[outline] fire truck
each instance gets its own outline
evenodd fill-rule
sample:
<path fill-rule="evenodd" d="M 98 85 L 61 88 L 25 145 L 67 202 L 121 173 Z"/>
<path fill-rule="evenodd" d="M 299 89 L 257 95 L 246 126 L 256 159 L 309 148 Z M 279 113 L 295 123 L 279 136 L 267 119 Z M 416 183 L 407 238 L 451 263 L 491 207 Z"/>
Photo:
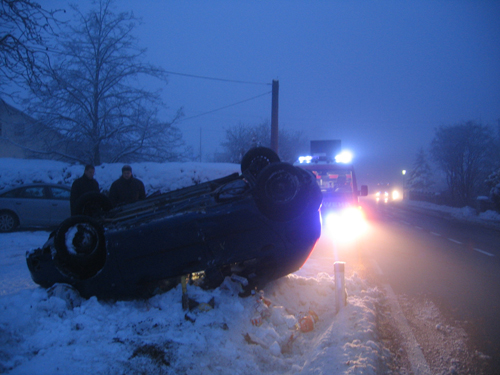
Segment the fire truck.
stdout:
<path fill-rule="evenodd" d="M 322 192 L 323 198 L 321 209 L 324 228 L 329 232 L 335 232 L 337 237 L 342 237 L 346 239 L 355 237 L 364 231 L 366 224 L 363 213 L 359 205 L 359 196 L 368 196 L 368 189 L 367 185 L 361 185 L 359 191 L 351 155 L 346 151 L 342 151 L 340 140 L 311 140 L 310 155 L 300 157 L 294 165 L 298 166 L 313 173 Z"/>

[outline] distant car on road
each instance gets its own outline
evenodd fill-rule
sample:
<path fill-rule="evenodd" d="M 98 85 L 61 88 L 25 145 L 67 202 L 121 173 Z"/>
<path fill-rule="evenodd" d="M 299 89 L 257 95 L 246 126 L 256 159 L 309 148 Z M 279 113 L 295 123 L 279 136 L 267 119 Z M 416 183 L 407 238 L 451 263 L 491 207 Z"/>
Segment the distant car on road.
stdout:
<path fill-rule="evenodd" d="M 16 187 L 0 192 L 0 232 L 9 232 L 18 228 L 33 227 L 55 227 L 70 216 L 70 187 L 62 185 L 52 184 L 43 184 L 29 184 Z"/>
<path fill-rule="evenodd" d="M 102 194 L 90 193 L 84 197 L 78 208 L 80 215 L 71 217 L 60 224 L 42 247 L 27 253 L 27 262 L 33 281 L 46 288 L 58 283 L 71 284 L 84 297 L 95 296 L 99 298 L 125 299 L 148 296 L 176 282 L 184 276 L 203 273 L 203 283 L 209 288 L 219 286 L 225 278 L 234 274 L 248 280 L 247 288 L 262 287 L 265 283 L 296 271 L 305 263 L 321 234 L 320 208 L 322 199 L 321 191 L 312 173 L 280 161 L 279 157 L 270 149 L 259 147 L 249 151 L 243 158 L 241 164 L 242 173 L 229 176 L 146 198 L 140 201 L 111 208 Z"/>
<path fill-rule="evenodd" d="M 376 203 L 386 203 L 402 199 L 401 195 L 397 189 L 393 187 L 389 184 L 377 184 L 374 195 Z"/>

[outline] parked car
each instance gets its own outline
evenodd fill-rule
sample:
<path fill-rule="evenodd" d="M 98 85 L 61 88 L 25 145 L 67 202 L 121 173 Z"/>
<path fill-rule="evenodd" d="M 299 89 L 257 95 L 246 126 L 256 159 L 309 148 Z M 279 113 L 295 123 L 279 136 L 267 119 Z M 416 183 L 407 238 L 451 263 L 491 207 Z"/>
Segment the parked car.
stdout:
<path fill-rule="evenodd" d="M 321 223 L 319 211 L 322 199 L 321 192 L 312 173 L 280 161 L 278 156 L 270 149 L 260 147 L 250 150 L 244 157 L 241 164 L 242 174 L 236 173 L 222 178 L 150 197 L 138 202 L 111 208 L 103 195 L 89 193 L 78 208 L 84 214 L 65 220 L 51 235 L 41 248 L 27 252 L 27 264 L 34 282 L 44 287 L 50 287 L 56 283 L 71 284 L 84 297 L 96 296 L 107 299 L 125 299 L 150 296 L 168 285 L 175 284 L 181 277 L 194 274 L 209 288 L 218 286 L 226 276 L 238 275 L 249 280 L 247 288 L 262 287 L 267 282 L 297 271 L 306 261 L 321 234 Z"/>
<path fill-rule="evenodd" d="M 54 227 L 70 216 L 70 187 L 62 185 L 50 184 L 30 184 L 13 188 L 0 192 L 0 232 L 7 232 L 24 227 Z"/>

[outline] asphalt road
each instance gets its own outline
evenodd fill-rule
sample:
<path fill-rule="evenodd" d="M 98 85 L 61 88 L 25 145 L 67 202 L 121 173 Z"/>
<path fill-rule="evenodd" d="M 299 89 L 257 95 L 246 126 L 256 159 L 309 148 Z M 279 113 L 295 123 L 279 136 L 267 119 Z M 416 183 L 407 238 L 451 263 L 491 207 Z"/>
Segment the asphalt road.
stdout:
<path fill-rule="evenodd" d="M 473 353 L 477 351 L 490 357 L 480 372 L 468 372 L 473 373 L 500 374 L 500 255 L 500 232 L 490 228 L 453 219 L 445 214 L 411 210 L 395 203 L 381 204 L 365 203 L 370 220 L 370 230 L 362 242 L 353 245 L 331 244 L 327 246 L 335 253 L 336 260 L 346 261 L 346 272 L 358 272 L 368 277 L 375 276 L 393 290 L 399 301 L 424 300 L 437 306 L 448 322 L 462 327 L 466 333 L 468 350 Z M 428 340 L 440 340 L 439 336 L 428 339 L 427 345 L 434 345 Z M 324 242 L 319 246 L 326 252 Z M 425 353 L 425 343 L 419 342 L 424 348 Z M 415 332 L 418 341 L 419 335 Z"/>

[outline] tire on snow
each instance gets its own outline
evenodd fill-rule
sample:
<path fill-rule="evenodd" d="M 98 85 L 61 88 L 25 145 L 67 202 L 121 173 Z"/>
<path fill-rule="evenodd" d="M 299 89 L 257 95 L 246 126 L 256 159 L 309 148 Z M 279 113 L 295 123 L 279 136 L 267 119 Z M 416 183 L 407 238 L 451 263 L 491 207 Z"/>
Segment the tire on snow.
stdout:
<path fill-rule="evenodd" d="M 54 249 L 53 258 L 56 265 L 60 272 L 66 275 L 77 279 L 84 280 L 95 276 L 104 266 L 106 259 L 106 251 L 104 231 L 101 225 L 93 218 L 86 216 L 75 216 L 67 219 L 59 226 L 55 233 L 54 240 Z"/>
<path fill-rule="evenodd" d="M 241 171 L 244 172 L 248 170 L 253 177 L 257 178 L 258 174 L 267 166 L 273 163 L 281 162 L 279 156 L 271 149 L 264 147 L 256 147 L 249 150 L 243 157 L 241 163 Z"/>
<path fill-rule="evenodd" d="M 302 171 L 288 163 L 276 163 L 269 165 L 262 170 L 258 176 L 255 188 L 253 194 L 257 205 L 260 211 L 267 217 L 276 221 L 286 221 L 291 220 L 301 215 L 309 204 L 309 185 L 303 183 L 306 176 Z"/>

